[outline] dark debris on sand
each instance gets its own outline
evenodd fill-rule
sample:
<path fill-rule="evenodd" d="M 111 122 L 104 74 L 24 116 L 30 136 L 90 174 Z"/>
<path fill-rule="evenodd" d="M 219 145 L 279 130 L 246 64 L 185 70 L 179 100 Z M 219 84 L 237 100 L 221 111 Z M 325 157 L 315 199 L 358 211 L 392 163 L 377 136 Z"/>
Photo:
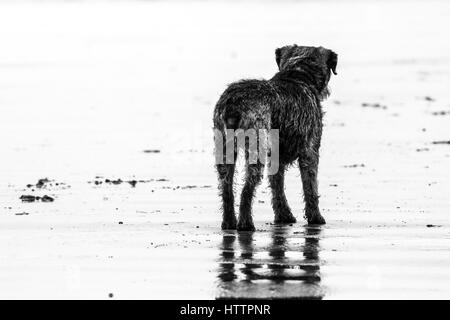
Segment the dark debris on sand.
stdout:
<path fill-rule="evenodd" d="M 133 180 L 125 181 L 119 178 L 120 179 L 109 179 L 99 180 L 97 179 L 93 181 L 88 181 L 88 183 L 92 183 L 96 185 L 108 184 L 113 185 L 120 185 L 123 183 L 128 183 L 133 187 L 135 187 L 138 182 L 139 181 Z"/>
<path fill-rule="evenodd" d="M 157 149 L 146 149 L 148 150 L 143 150 L 144 153 L 160 153 L 161 151 Z"/>
<path fill-rule="evenodd" d="M 387 106 L 383 105 L 382 105 L 379 103 L 361 103 L 362 107 L 367 107 L 383 109 L 387 109 Z"/>
<path fill-rule="evenodd" d="M 171 180 L 164 178 L 153 179 L 143 180 L 135 180 L 137 179 L 129 180 L 123 180 L 119 178 L 117 179 L 105 179 L 97 175 L 93 181 L 88 181 L 89 184 L 93 184 L 99 186 L 104 184 L 111 185 L 120 185 L 124 183 L 131 185 L 131 187 L 135 187 L 138 183 L 161 182 L 168 182 Z M 198 189 L 205 189 L 212 188 L 212 185 L 186 185 L 182 186 L 180 185 L 172 186 L 163 185 L 161 189 L 181 190 Z M 154 190 L 151 191 L 154 192 Z"/>
<path fill-rule="evenodd" d="M 23 201 L 21 202 L 28 202 L 28 203 L 40 201 L 43 202 L 53 202 L 54 200 L 54 198 L 47 195 L 44 195 L 43 197 L 31 195 L 22 195 L 19 199 Z"/>
<path fill-rule="evenodd" d="M 352 168 L 365 167 L 365 165 L 363 164 L 354 164 L 350 165 L 345 165 L 342 167 L 347 168 Z"/>
<path fill-rule="evenodd" d="M 39 197 L 38 197 L 31 195 L 22 195 L 20 198 L 21 201 L 22 199 L 22 202 L 33 202 L 37 201 Z"/>
<path fill-rule="evenodd" d="M 205 185 L 201 186 L 197 185 L 188 185 L 182 186 L 178 185 L 173 187 L 167 186 L 163 186 L 162 189 L 180 190 L 195 189 L 200 188 L 204 189 L 208 188 L 212 188 L 212 186 L 210 185 Z"/>
<path fill-rule="evenodd" d="M 44 179 L 39 179 L 36 185 L 37 188 L 41 188 L 45 186 L 48 183 L 50 183 L 50 180 L 47 178 L 42 178 Z"/>
<path fill-rule="evenodd" d="M 51 180 L 47 178 L 40 178 L 36 184 L 27 184 L 26 187 L 28 188 L 47 189 L 53 188 L 57 187 L 61 189 L 65 189 L 70 188 L 70 186 L 64 183 L 54 181 L 56 180 Z"/>
<path fill-rule="evenodd" d="M 436 112 L 431 112 L 432 115 L 437 116 L 441 116 L 450 115 L 450 111 L 434 111 Z"/>
<path fill-rule="evenodd" d="M 201 186 L 195 185 L 187 185 L 185 186 L 177 186 L 177 189 L 181 188 L 182 189 L 187 189 L 204 188 L 209 188 L 213 187 L 210 185 L 205 185 Z"/>
<path fill-rule="evenodd" d="M 116 185 L 120 185 L 124 183 L 128 183 L 131 187 L 135 187 L 139 183 L 147 183 L 155 181 L 158 182 L 166 182 L 170 180 L 162 178 L 158 179 L 138 180 L 134 179 L 130 180 L 123 180 L 119 178 L 117 179 L 107 179 L 109 178 L 103 179 L 102 177 L 96 176 L 94 181 L 88 181 L 89 184 L 101 185 L 103 184 Z"/>

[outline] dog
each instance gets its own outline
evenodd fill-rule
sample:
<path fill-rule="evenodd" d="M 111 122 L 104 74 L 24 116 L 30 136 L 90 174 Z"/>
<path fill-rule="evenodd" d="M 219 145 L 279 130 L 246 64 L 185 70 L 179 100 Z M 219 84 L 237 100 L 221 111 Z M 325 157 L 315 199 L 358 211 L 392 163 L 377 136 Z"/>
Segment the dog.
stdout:
<path fill-rule="evenodd" d="M 336 76 L 337 54 L 331 50 L 321 47 L 298 46 L 294 44 L 275 49 L 275 56 L 279 71 L 269 80 L 243 80 L 230 84 L 219 99 L 215 107 L 213 119 L 214 129 L 225 135 L 228 129 L 279 129 L 279 167 L 276 173 L 268 176 L 272 195 L 272 205 L 275 216 L 275 223 L 295 223 L 296 219 L 292 213 L 286 198 L 284 188 L 284 175 L 287 167 L 297 162 L 300 170 L 305 204 L 305 218 L 309 224 L 326 224 L 320 212 L 317 176 L 319 159 L 319 150 L 321 142 L 323 113 L 321 103 L 329 95 L 328 84 L 332 73 Z M 233 184 L 236 161 L 232 162 L 216 163 L 223 214 L 222 229 L 236 229 L 242 231 L 255 231 L 252 215 L 252 203 L 256 189 L 263 177 L 264 164 L 259 161 L 254 164 L 246 163 L 245 182 L 243 186 L 240 202 L 238 222 L 235 217 Z"/>

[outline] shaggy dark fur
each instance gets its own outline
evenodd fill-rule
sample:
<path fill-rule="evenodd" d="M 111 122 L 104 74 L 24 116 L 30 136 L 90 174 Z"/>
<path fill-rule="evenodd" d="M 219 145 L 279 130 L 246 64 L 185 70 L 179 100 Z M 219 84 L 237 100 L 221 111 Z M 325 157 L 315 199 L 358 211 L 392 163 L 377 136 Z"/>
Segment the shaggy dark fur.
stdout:
<path fill-rule="evenodd" d="M 279 129 L 279 172 L 268 177 L 272 193 L 272 203 L 276 223 L 292 223 L 296 221 L 287 202 L 284 190 L 284 174 L 287 167 L 298 161 L 302 180 L 305 205 L 305 217 L 309 224 L 326 224 L 319 210 L 319 200 L 317 178 L 323 114 L 320 102 L 328 96 L 329 92 L 327 86 L 332 72 L 336 75 L 337 55 L 333 51 L 320 47 L 309 47 L 290 45 L 275 50 L 279 71 L 271 80 L 244 80 L 231 84 L 222 95 L 216 105 L 214 113 L 214 128 L 220 130 L 225 137 L 225 129 Z M 223 203 L 223 216 L 222 229 L 254 230 L 251 209 L 256 187 L 260 184 L 263 174 L 263 163 L 246 164 L 246 175 L 241 197 L 237 224 L 234 209 L 233 178 L 236 165 L 224 163 L 216 165 L 219 179 L 219 187 Z"/>

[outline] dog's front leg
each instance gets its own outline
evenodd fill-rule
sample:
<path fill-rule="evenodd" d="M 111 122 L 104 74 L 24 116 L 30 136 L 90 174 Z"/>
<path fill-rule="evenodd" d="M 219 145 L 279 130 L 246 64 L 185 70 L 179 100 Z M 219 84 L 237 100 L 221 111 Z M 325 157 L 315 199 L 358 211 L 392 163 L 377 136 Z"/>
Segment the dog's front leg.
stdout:
<path fill-rule="evenodd" d="M 285 166 L 280 164 L 278 171 L 274 174 L 269 176 L 269 182 L 272 193 L 272 206 L 274 211 L 275 217 L 275 223 L 295 223 L 296 220 L 291 211 L 287 202 L 286 195 L 285 197 L 284 182 Z"/>
<path fill-rule="evenodd" d="M 325 224 L 325 220 L 322 216 L 319 209 L 319 205 L 318 184 L 317 179 L 319 158 L 318 151 L 312 150 L 305 150 L 299 160 L 299 166 L 303 185 L 303 189 L 305 205 L 305 216 L 309 224 Z"/>

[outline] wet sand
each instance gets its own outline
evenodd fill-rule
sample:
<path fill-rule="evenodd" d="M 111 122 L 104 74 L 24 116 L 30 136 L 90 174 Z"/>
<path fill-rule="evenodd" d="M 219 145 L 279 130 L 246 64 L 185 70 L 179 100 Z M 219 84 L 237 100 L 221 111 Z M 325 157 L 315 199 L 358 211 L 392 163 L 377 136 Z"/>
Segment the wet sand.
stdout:
<path fill-rule="evenodd" d="M 370 3 L 292 3 L 259 5 L 255 3 L 211 4 L 152 3 L 0 5 L 0 125 L 2 160 L 0 171 L 0 298 L 200 299 L 245 297 L 302 299 L 377 298 L 401 298 L 450 299 L 450 227 L 449 222 L 450 154 L 450 48 L 448 40 L 450 5 L 444 2 Z M 274 225 L 266 181 L 259 189 L 254 207 L 257 233 L 221 232 L 214 163 L 211 123 L 213 106 L 226 84 L 243 77 L 271 77 L 276 71 L 274 48 L 292 42 L 330 47 L 339 54 L 338 75 L 331 79 L 332 96 L 323 104 L 326 112 L 319 176 L 322 212 L 328 223 L 322 227 L 307 227 L 302 219 L 301 183 L 297 167 L 291 168 L 287 178 L 287 197 L 299 222 L 292 225 Z"/>

